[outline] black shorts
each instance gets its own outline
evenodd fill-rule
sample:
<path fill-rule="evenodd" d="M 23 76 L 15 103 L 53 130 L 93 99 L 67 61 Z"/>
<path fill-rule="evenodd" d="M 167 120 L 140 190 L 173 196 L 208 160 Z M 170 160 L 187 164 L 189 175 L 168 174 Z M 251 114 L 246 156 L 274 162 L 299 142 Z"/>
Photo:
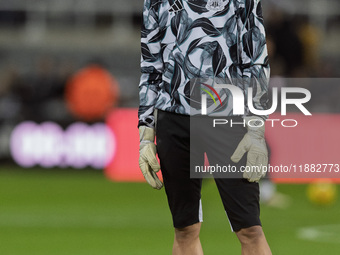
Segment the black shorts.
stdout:
<path fill-rule="evenodd" d="M 157 151 L 160 161 L 161 168 L 165 189 L 173 219 L 173 224 L 175 228 L 182 228 L 202 221 L 202 213 L 201 194 L 202 178 L 190 178 L 190 148 L 203 148 L 202 146 L 193 147 L 193 142 L 190 147 L 190 118 L 192 122 L 193 117 L 158 110 L 157 124 L 156 127 Z M 257 225 L 261 225 L 260 217 L 259 196 L 259 187 L 258 183 L 252 183 L 243 178 L 241 173 L 238 178 L 215 178 L 216 183 L 228 218 L 233 232 L 241 229 Z M 205 138 L 209 139 L 209 143 L 215 146 L 204 147 L 205 152 L 198 149 L 198 154 L 201 154 L 202 166 L 204 163 L 204 152 L 208 158 L 210 165 L 221 164 L 233 164 L 239 167 L 246 164 L 246 154 L 237 165 L 231 162 L 230 157 L 235 150 L 238 144 L 246 132 L 245 128 L 241 126 L 236 126 L 232 128 L 221 128 L 214 130 L 214 135 L 207 138 L 205 135 L 199 137 L 191 136 L 192 143 L 194 140 L 200 143 L 204 142 Z M 211 117 L 205 116 L 200 116 L 196 121 L 198 126 L 203 121 L 211 121 Z M 215 145 L 222 141 L 227 141 L 227 143 L 223 142 L 224 147 Z M 215 142 L 210 140 L 215 138 Z"/>

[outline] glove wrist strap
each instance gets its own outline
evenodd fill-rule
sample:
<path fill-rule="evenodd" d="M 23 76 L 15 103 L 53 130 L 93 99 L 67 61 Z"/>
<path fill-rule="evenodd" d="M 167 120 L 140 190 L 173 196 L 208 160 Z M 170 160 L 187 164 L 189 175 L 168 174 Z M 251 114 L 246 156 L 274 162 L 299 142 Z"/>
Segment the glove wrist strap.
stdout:
<path fill-rule="evenodd" d="M 155 138 L 155 133 L 154 129 L 146 126 L 140 126 L 139 129 L 140 142 L 148 141 L 150 142 L 154 142 Z"/>

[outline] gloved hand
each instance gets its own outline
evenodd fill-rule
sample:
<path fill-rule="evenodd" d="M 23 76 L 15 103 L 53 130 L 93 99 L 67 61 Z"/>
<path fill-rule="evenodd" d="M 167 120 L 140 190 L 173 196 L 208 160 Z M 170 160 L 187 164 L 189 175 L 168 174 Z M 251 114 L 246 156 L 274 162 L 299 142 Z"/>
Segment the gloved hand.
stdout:
<path fill-rule="evenodd" d="M 264 137 L 265 127 L 259 125 L 263 125 L 263 120 L 259 117 L 253 116 L 248 116 L 244 118 L 248 132 L 246 133 L 231 157 L 231 159 L 234 163 L 238 163 L 245 153 L 247 152 L 247 158 L 246 169 L 243 174 L 243 178 L 247 178 L 249 182 L 257 182 L 267 173 L 263 167 L 263 166 L 267 167 L 268 161 L 268 153 Z M 247 123 L 251 120 L 250 127 Z M 258 123 L 255 120 L 259 120 Z M 259 123 L 261 119 L 261 123 Z"/>
<path fill-rule="evenodd" d="M 140 142 L 140 146 L 139 153 L 140 151 L 139 161 L 139 165 L 145 179 L 152 187 L 158 190 L 162 188 L 163 184 L 159 179 L 156 174 L 160 169 L 160 166 L 157 160 L 156 155 L 156 146 L 154 142 L 155 137 L 155 133 L 154 129 L 146 126 L 140 126 L 139 129 Z"/>

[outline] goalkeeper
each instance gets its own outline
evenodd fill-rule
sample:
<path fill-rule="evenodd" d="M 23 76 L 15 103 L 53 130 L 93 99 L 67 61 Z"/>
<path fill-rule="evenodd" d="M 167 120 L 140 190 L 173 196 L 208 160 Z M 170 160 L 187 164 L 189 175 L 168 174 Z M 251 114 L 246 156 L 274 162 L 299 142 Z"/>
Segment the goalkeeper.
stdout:
<path fill-rule="evenodd" d="M 172 254 L 203 254 L 199 236 L 202 220 L 202 211 L 201 192 L 202 178 L 190 178 L 190 158 L 191 148 L 196 148 L 195 153 L 201 157 L 202 166 L 205 152 L 211 163 L 231 164 L 237 166 L 262 166 L 268 163 L 268 154 L 264 138 L 264 126 L 247 125 L 263 119 L 259 116 L 251 115 L 247 105 L 243 115 L 234 116 L 231 110 L 233 101 L 230 94 L 226 93 L 221 96 L 221 107 L 215 111 L 227 119 L 240 123 L 244 122 L 246 126 L 238 125 L 216 129 L 213 138 L 214 146 L 202 149 L 201 143 L 204 137 L 191 134 L 190 126 L 204 127 L 211 120 L 210 116 L 193 117 L 191 113 L 193 100 L 192 80 L 201 79 L 217 81 L 224 84 L 232 84 L 243 90 L 245 96 L 249 87 L 253 88 L 252 102 L 257 110 L 266 110 L 267 87 L 269 76 L 269 68 L 261 5 L 260 0 L 144 0 L 143 23 L 141 38 L 142 53 L 141 62 L 141 77 L 139 87 L 140 102 L 138 115 L 139 119 L 140 149 L 139 166 L 147 182 L 155 189 L 161 189 L 163 185 L 156 175 L 157 171 L 161 169 L 168 202 L 172 216 L 175 234 Z M 243 172 L 238 178 L 215 178 L 222 202 L 232 230 L 241 242 L 242 254 L 272 254 L 262 230 L 260 217 L 258 180 L 264 175 L 263 171 Z M 157 150 L 154 142 L 157 133 Z M 155 157 L 158 152 L 160 165 Z"/>

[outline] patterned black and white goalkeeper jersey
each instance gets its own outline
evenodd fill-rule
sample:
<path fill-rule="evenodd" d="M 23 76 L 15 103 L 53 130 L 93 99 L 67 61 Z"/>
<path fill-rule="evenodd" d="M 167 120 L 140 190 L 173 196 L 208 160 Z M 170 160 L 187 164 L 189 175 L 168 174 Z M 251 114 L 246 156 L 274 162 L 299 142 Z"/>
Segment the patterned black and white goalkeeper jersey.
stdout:
<path fill-rule="evenodd" d="M 141 38 L 141 48 L 142 52 L 141 61 L 141 77 L 139 87 L 140 104 L 139 109 L 139 125 L 154 126 L 153 112 L 155 108 L 186 115 L 190 115 L 190 81 L 195 78 L 210 78 L 219 83 L 228 84 L 234 84 L 241 88 L 247 97 L 248 86 L 253 88 L 253 106 L 260 110 L 266 108 L 269 73 L 269 68 L 261 4 L 260 0 L 144 0 L 143 23 Z M 226 95 L 223 99 L 223 108 L 229 109 L 232 100 Z M 243 81 L 235 84 L 234 79 Z M 226 115 L 232 115 L 231 111 L 227 111 Z M 248 111 L 245 105 L 246 115 Z"/>

